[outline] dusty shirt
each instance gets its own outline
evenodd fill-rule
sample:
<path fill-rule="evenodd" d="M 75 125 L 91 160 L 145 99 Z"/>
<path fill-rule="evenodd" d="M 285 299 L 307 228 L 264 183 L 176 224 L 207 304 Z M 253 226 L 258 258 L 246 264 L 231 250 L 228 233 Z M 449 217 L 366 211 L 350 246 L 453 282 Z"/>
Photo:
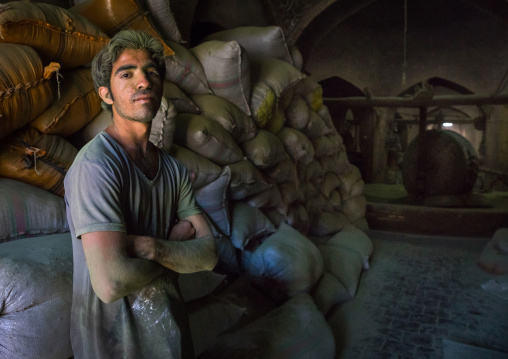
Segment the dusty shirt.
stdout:
<path fill-rule="evenodd" d="M 146 235 L 167 239 L 175 218 L 183 218 L 201 212 L 195 201 L 188 175 L 183 164 L 159 150 L 159 171 L 153 180 L 147 179 L 118 143 L 103 131 L 80 151 L 65 178 L 65 196 L 69 226 L 73 237 L 73 258 L 74 262 L 73 285 L 73 300 L 71 316 L 71 342 L 75 358 L 192 358 L 193 354 L 187 316 L 177 283 L 178 274 L 168 269 L 140 290 L 109 304 L 102 302 L 93 291 L 80 237 L 84 233 L 95 231 L 121 231 L 130 234 Z"/>

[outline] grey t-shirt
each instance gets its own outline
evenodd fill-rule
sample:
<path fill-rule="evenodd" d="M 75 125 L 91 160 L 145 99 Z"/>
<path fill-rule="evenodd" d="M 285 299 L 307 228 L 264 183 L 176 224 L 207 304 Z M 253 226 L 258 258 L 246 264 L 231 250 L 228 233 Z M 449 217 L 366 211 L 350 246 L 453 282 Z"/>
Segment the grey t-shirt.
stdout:
<path fill-rule="evenodd" d="M 101 132 L 79 152 L 64 181 L 68 221 L 73 240 L 74 271 L 73 276 L 73 300 L 71 316 L 71 342 L 75 358 L 193 358 L 193 352 L 186 310 L 178 286 L 178 274 L 168 269 L 143 288 L 109 304 L 102 302 L 93 291 L 80 237 L 84 233 L 96 231 L 121 231 L 130 234 L 146 235 L 158 238 L 168 238 L 174 220 L 202 212 L 195 202 L 190 181 L 185 168 L 181 163 L 159 150 L 159 169 L 155 179 L 149 180 L 131 160 L 121 146 L 107 133 Z"/>

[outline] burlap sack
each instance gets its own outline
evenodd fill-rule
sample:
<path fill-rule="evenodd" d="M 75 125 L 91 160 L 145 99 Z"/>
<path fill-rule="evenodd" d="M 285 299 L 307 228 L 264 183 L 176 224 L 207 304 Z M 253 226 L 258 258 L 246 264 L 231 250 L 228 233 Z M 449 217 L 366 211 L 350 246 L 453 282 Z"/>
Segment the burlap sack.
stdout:
<path fill-rule="evenodd" d="M 0 67 L 3 71 L 0 75 L 0 139 L 12 133 L 27 124 L 47 108 L 51 103 L 53 99 L 53 87 L 50 79 L 53 74 L 59 70 L 59 65 L 55 63 L 43 68 L 42 62 L 37 52 L 28 46 L 14 44 L 0 43 Z"/>
<path fill-rule="evenodd" d="M 250 206 L 242 201 L 238 201 L 233 203 L 232 214 L 232 226 L 231 241 L 234 246 L 239 249 L 243 249 L 250 241 L 262 236 L 270 235 L 276 231 L 275 227 L 269 219 L 264 214 L 260 209 Z"/>
<path fill-rule="evenodd" d="M 369 237 L 361 230 L 351 225 L 346 226 L 346 227 L 322 244 L 317 245 L 322 255 L 324 263 L 325 270 L 329 272 L 342 283 L 352 298 L 356 295 L 358 284 L 362 271 L 369 267 L 369 259 L 373 251 L 373 244 Z"/>
<path fill-rule="evenodd" d="M 70 143 L 61 137 L 56 135 L 48 135 L 39 133 L 35 128 L 26 127 L 21 129 L 4 139 L 0 145 L 0 176 L 17 180 L 24 182 L 49 191 L 59 196 L 64 197 L 64 189 L 63 180 L 77 153 L 77 149 L 73 147 Z"/>
<path fill-rule="evenodd" d="M 227 195 L 229 185 L 231 177 L 231 169 L 227 166 L 222 169 L 220 176 L 215 180 L 199 188 L 195 189 L 195 196 L 197 204 L 202 208 L 215 227 L 219 229 L 225 236 L 231 236 L 231 212 L 229 206 L 229 201 Z"/>
<path fill-rule="evenodd" d="M 325 315 L 336 305 L 339 305 L 353 298 L 346 288 L 345 288 L 343 283 L 338 280 L 334 275 L 325 270 L 324 269 L 324 274 L 313 288 L 311 294 L 318 309 Z"/>
<path fill-rule="evenodd" d="M 308 359 L 331 359 L 335 357 L 336 347 L 332 330 L 310 296 L 306 294 L 299 294 L 281 306 L 255 321 L 240 329 L 217 337 L 203 352 L 199 358 L 206 359 L 219 359 L 274 358 L 295 359 L 304 357 Z"/>
<path fill-rule="evenodd" d="M 284 127 L 277 136 L 279 137 L 284 145 L 285 150 L 294 161 L 298 164 L 306 165 L 313 161 L 314 157 L 314 148 L 312 144 L 305 134 L 293 128 L 288 127 Z"/>
<path fill-rule="evenodd" d="M 101 99 L 95 90 L 90 68 L 84 67 L 63 73 L 59 80 L 59 92 L 60 96 L 55 96 L 52 105 L 33 120 L 30 124 L 42 133 L 59 135 L 65 137 L 71 135 L 87 125 L 101 110 Z"/>
<path fill-rule="evenodd" d="M 177 85 L 171 81 L 165 80 L 164 85 L 163 95 L 167 100 L 168 102 L 173 104 L 178 114 L 179 113 L 190 113 L 199 114 L 202 112 L 199 108 L 181 88 Z"/>
<path fill-rule="evenodd" d="M 135 0 L 89 0 L 77 4 L 69 9 L 72 12 L 80 15 L 84 17 L 94 24 L 111 37 L 122 30 L 128 29 L 144 31 L 161 41 L 164 47 L 164 52 L 166 56 L 174 55 L 174 51 L 170 48 L 160 34 L 148 13 L 143 10 Z"/>
<path fill-rule="evenodd" d="M 274 58 L 285 61 L 293 65 L 294 62 L 285 39 L 284 33 L 280 27 L 276 26 L 256 27 L 258 26 L 246 26 L 229 29 L 216 32 L 206 37 L 205 41 L 217 40 L 222 41 L 236 41 L 246 50 L 251 60 L 254 61 L 262 60 L 266 58 Z"/>
<path fill-rule="evenodd" d="M 314 148 L 315 157 L 318 158 L 325 156 L 329 156 L 333 155 L 337 153 L 341 150 L 342 146 L 342 137 L 338 134 L 330 134 L 328 135 L 322 136 L 312 139 L 311 142 Z"/>
<path fill-rule="evenodd" d="M 288 182 L 293 183 L 299 183 L 298 176 L 297 167 L 296 163 L 292 159 L 288 157 L 271 167 L 263 169 L 263 173 L 269 178 L 278 183 L 284 183 Z"/>
<path fill-rule="evenodd" d="M 302 131 L 307 127 L 309 120 L 309 113 L 310 109 L 306 101 L 299 95 L 295 95 L 293 98 L 291 103 L 286 110 L 286 125 L 296 129 Z"/>
<path fill-rule="evenodd" d="M 249 205 L 256 208 L 277 208 L 279 212 L 285 214 L 287 211 L 287 205 L 283 202 L 281 193 L 278 185 L 268 180 L 268 183 L 270 183 L 270 187 L 265 190 L 259 192 L 244 199 L 243 201 Z"/>
<path fill-rule="evenodd" d="M 231 173 L 231 179 L 228 191 L 228 197 L 232 200 L 240 200 L 267 189 L 271 186 L 266 180 L 264 176 L 258 168 L 254 166 L 250 160 L 246 159 L 230 165 Z"/>
<path fill-rule="evenodd" d="M 108 36 L 96 26 L 85 18 L 74 12 L 50 4 L 20 1 L 14 1 L 4 4 L 0 4 L 0 41 L 4 42 L 28 45 L 37 51 L 46 62 L 57 62 L 64 68 L 74 68 L 89 63 L 98 51 L 104 47 L 109 40 Z"/>
<path fill-rule="evenodd" d="M 34 238 L 27 238 L 0 244 L 0 304 L 0 331 L 2 335 L 0 350 L 0 358 L 69 358 L 73 355 L 70 340 L 70 316 L 72 300 L 72 254 L 71 235 L 67 233 Z"/>
<path fill-rule="evenodd" d="M 282 223 L 277 232 L 268 237 L 253 254 L 246 272 L 249 279 L 265 293 L 269 295 L 274 301 L 280 303 L 300 293 L 308 293 L 323 273 L 323 260 L 316 246 L 307 238 L 289 225 Z"/>
<path fill-rule="evenodd" d="M 334 128 L 329 127 L 322 117 L 317 114 L 316 112 L 311 109 L 309 112 L 309 120 L 306 127 L 302 131 L 309 139 L 313 139 L 330 134 L 334 131 Z"/>
<path fill-rule="evenodd" d="M 151 131 L 150 133 L 149 140 L 164 151 L 169 152 L 173 144 L 173 140 L 176 124 L 175 118 L 177 114 L 176 110 L 173 104 L 163 97 L 161 103 L 161 105 L 156 115 L 152 121 Z"/>
<path fill-rule="evenodd" d="M 322 108 L 323 104 L 323 95 L 322 97 L 323 91 L 322 86 L 318 83 L 311 77 L 307 77 L 301 81 L 300 81 L 295 89 L 295 93 L 299 94 L 304 97 L 306 101 L 312 110 L 318 111 Z"/>
<path fill-rule="evenodd" d="M 187 95 L 200 94 L 212 94 L 202 65 L 200 62 L 188 49 L 181 45 L 168 40 L 167 42 L 174 52 L 174 55 L 168 56 L 165 57 L 166 71 L 166 80 L 171 81 L 184 91 Z"/>
<path fill-rule="evenodd" d="M 65 203 L 62 198 L 40 188 L 19 181 L 6 178 L 0 178 L 0 224 L 0 243 L 19 239 L 56 233 L 68 232 L 69 228 L 66 215 Z"/>
<path fill-rule="evenodd" d="M 143 0 L 143 4 L 149 12 L 157 29 L 161 33 L 162 38 L 170 40 L 179 43 L 183 43 L 184 41 L 180 32 L 174 15 L 171 9 L 171 5 L 169 0 Z"/>
<path fill-rule="evenodd" d="M 218 178 L 221 172 L 221 167 L 203 156 L 184 147 L 173 144 L 169 152 L 169 154 L 177 159 L 184 164 L 188 172 L 192 182 L 192 186 L 194 189 L 202 187 Z"/>
<path fill-rule="evenodd" d="M 251 92 L 250 64 L 248 56 L 244 49 L 235 41 L 230 41 L 226 42 L 213 40 L 204 42 L 190 50 L 196 57 L 202 65 L 211 90 L 216 95 L 226 99 L 237 106 L 247 115 L 251 114 L 249 103 Z"/>
<path fill-rule="evenodd" d="M 289 207 L 291 205 L 295 202 L 300 202 L 304 200 L 304 195 L 301 189 L 299 185 L 300 184 L 287 182 L 288 183 L 282 183 L 278 184 L 279 189 L 281 194 L 282 200 L 285 205 Z"/>
<path fill-rule="evenodd" d="M 206 347 L 212 343 L 215 338 L 224 332 L 232 328 L 246 312 L 246 308 L 238 306 L 231 302 L 216 296 L 208 296 L 188 303 L 189 322 L 194 349 L 194 353 L 196 356 L 201 354 Z"/>
<path fill-rule="evenodd" d="M 176 125 L 174 141 L 178 145 L 186 147 L 221 166 L 231 164 L 242 160 L 244 156 L 241 149 L 236 143 L 231 134 L 219 124 L 201 115 L 187 114 L 178 114 L 175 118 Z"/>
<path fill-rule="evenodd" d="M 309 235 L 321 237 L 329 235 L 333 235 L 337 233 L 343 229 L 346 225 L 350 225 L 350 222 L 346 215 L 340 212 L 323 211 L 318 214 L 311 217 L 311 223 L 309 231 Z"/>
<path fill-rule="evenodd" d="M 257 133 L 257 127 L 252 118 L 239 109 L 235 104 L 222 97 L 214 95 L 191 95 L 192 100 L 201 110 L 201 115 L 217 122 L 229 132 L 230 132 L 238 143 L 241 143 L 254 138 Z"/>
<path fill-rule="evenodd" d="M 244 152 L 254 165 L 260 168 L 265 168 L 270 167 L 289 157 L 289 156 L 285 150 L 284 145 L 280 139 L 274 134 L 266 130 L 260 129 L 254 138 L 241 144 Z"/>
<path fill-rule="evenodd" d="M 253 84 L 251 93 L 250 106 L 253 118 L 260 128 L 264 128 L 268 120 L 275 112 L 278 99 L 284 91 L 289 91 L 290 88 L 297 85 L 305 76 L 292 65 L 284 61 L 271 58 L 268 58 L 252 63 L 252 80 Z"/>
<path fill-rule="evenodd" d="M 310 219 L 306 209 L 303 205 L 298 203 L 293 203 L 295 204 L 290 205 L 285 219 L 285 223 L 286 223 L 297 230 L 304 235 L 308 234 L 310 227 Z"/>
<path fill-rule="evenodd" d="M 321 187 L 321 192 L 325 197 L 330 198 L 331 193 L 336 189 L 338 189 L 341 183 L 341 181 L 337 175 L 331 172 L 329 172 L 325 174 Z"/>
<path fill-rule="evenodd" d="M 366 211 L 367 202 L 365 196 L 361 195 L 356 196 L 345 199 L 342 196 L 343 204 L 342 202 L 343 209 L 343 213 L 346 215 L 350 222 L 355 222 L 353 221 L 359 220 L 365 217 Z"/>

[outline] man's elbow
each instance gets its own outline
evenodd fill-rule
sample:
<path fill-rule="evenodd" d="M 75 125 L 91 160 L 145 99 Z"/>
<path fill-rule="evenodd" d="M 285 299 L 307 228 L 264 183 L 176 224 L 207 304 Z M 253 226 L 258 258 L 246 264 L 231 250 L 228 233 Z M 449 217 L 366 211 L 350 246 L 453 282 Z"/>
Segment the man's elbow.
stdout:
<path fill-rule="evenodd" d="M 124 296 L 119 290 L 118 290 L 114 288 L 118 287 L 113 284 L 103 285 L 95 285 L 92 281 L 92 287 L 94 291 L 94 292 L 101 301 L 107 304 L 111 303 L 119 299 Z"/>

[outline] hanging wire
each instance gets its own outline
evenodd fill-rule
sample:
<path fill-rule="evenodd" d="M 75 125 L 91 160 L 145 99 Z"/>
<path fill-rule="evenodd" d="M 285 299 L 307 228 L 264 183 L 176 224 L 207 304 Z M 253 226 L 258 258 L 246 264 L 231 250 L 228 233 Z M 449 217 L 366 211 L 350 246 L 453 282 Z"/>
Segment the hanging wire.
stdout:
<path fill-rule="evenodd" d="M 505 88 L 507 84 L 508 76 L 508 69 L 507 69 L 504 74 L 496 90 L 493 94 L 494 95 L 496 95 L 502 92 Z"/>
<path fill-rule="evenodd" d="M 404 26 L 403 47 L 403 54 L 402 75 L 402 85 L 406 84 L 407 61 L 407 21 L 408 23 L 407 16 L 407 0 L 404 0 Z"/>

